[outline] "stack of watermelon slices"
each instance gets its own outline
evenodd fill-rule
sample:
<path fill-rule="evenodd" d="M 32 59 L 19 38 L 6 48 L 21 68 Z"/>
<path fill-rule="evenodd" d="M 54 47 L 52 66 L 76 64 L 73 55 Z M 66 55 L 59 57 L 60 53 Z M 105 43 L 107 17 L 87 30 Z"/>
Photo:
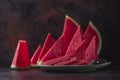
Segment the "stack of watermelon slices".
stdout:
<path fill-rule="evenodd" d="M 61 36 L 55 41 L 51 34 L 49 32 L 43 45 L 44 46 L 39 45 L 38 47 L 31 58 L 30 60 L 29 52 L 27 44 L 28 43 L 24 40 L 19 40 L 17 48 L 11 65 L 11 68 L 25 69 L 32 66 L 33 67 L 37 67 L 43 65 L 51 65 L 55 66 L 60 65 L 66 65 L 64 66 L 71 65 L 84 65 L 88 64 L 92 62 L 92 60 L 96 60 L 98 59 L 98 55 L 100 52 L 102 44 L 102 41 L 101 36 L 98 30 L 93 24 L 91 21 L 89 23 L 87 27 L 87 28 L 83 34 L 83 32 L 81 26 L 74 20 L 71 17 L 67 16 L 66 15 L 64 26 L 63 32 Z"/>

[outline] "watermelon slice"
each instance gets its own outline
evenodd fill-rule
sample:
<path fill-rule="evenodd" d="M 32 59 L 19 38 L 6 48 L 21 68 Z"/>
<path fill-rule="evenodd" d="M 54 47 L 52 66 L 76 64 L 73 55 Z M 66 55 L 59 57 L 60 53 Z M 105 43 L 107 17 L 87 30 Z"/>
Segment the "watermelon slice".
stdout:
<path fill-rule="evenodd" d="M 93 36 L 93 37 L 88 46 L 84 54 L 85 54 L 85 58 L 84 59 L 86 60 L 84 60 L 86 64 L 88 64 L 93 60 L 97 60 L 98 58 L 97 50 L 96 49 L 97 46 L 96 41 L 97 40 L 96 36 Z"/>
<path fill-rule="evenodd" d="M 80 44 L 79 45 L 78 49 L 75 50 L 77 51 L 72 51 L 74 52 L 69 55 L 66 55 L 62 57 L 60 57 L 56 59 L 50 60 L 44 63 L 47 65 L 69 65 L 67 64 L 71 65 L 75 65 L 79 63 L 78 61 L 79 61 L 84 58 L 84 54 L 83 53 L 85 52 L 86 48 L 85 44 L 85 40 L 82 40 Z M 71 63 L 70 59 L 73 58 L 76 58 L 76 61 L 75 59 L 74 60 L 73 59 Z"/>
<path fill-rule="evenodd" d="M 97 29 L 92 26 L 94 25 L 90 22 L 88 27 L 83 36 L 82 38 L 81 30 L 80 28 L 77 30 L 72 39 L 69 45 L 65 56 L 50 60 L 49 60 L 45 62 L 44 63 L 44 64 L 49 65 L 55 65 L 59 64 L 64 65 L 70 64 L 71 65 L 82 64 L 86 64 L 90 62 L 93 58 L 90 60 L 89 58 L 87 62 L 85 59 L 84 59 L 86 55 L 85 55 L 86 53 L 84 52 L 88 51 L 87 48 L 89 49 L 88 46 L 91 47 L 91 45 L 93 43 L 93 45 L 97 45 L 95 47 L 96 49 L 94 50 L 98 51 L 97 47 L 98 48 L 100 46 L 101 46 L 101 37 Z M 73 63 L 69 62 L 71 63 L 68 63 L 70 58 L 73 57 L 75 57 L 76 55 L 77 61 Z M 93 53 L 92 55 L 97 57 L 99 55 L 93 54 L 96 53 L 92 50 L 90 50 L 94 52 L 89 52 L 90 54 Z M 92 38 L 94 37 L 92 36 L 95 36 L 96 37 L 94 41 L 95 42 L 94 44 Z M 92 43 L 91 43 L 91 39 L 92 41 Z M 100 39 L 98 39 L 99 37 Z M 99 40 L 99 42 L 97 41 Z"/>
<path fill-rule="evenodd" d="M 77 58 L 76 57 L 72 57 L 68 60 L 65 60 L 55 64 L 53 64 L 57 66 L 66 65 L 71 65 L 76 62 L 77 62 Z"/>
<path fill-rule="evenodd" d="M 50 59 L 44 62 L 45 65 L 58 65 L 56 64 L 61 65 L 66 65 L 70 64 L 68 65 L 84 64 L 88 63 L 88 61 L 87 63 L 85 59 L 84 59 L 86 55 L 85 54 L 85 53 L 87 49 L 87 48 L 91 42 L 91 41 L 93 37 L 94 36 L 98 37 L 95 39 L 96 44 L 95 42 L 96 46 L 96 51 L 98 51 L 97 47 L 98 48 L 100 46 L 101 46 L 101 37 L 97 29 L 93 26 L 92 22 L 90 22 L 88 26 L 86 31 L 85 32 L 83 36 L 81 27 L 77 27 L 77 29 L 69 43 L 68 46 L 67 50 L 64 56 L 62 56 L 55 58 Z M 72 57 L 76 57 L 77 61 L 73 60 L 70 61 L 70 60 Z M 64 36 L 63 41 L 64 43 L 64 38 L 70 38 L 66 35 L 66 37 L 63 35 Z M 96 39 L 99 38 L 100 38 L 100 39 Z M 100 41 L 100 44 L 97 43 L 99 43 Z M 64 44 L 63 45 L 64 47 Z M 71 62 L 72 61 L 74 62 Z"/>
<path fill-rule="evenodd" d="M 67 59 L 62 60 L 60 60 L 62 61 L 55 64 L 53 65 L 76 65 L 80 64 L 78 65 L 88 64 L 92 62 L 92 60 L 97 60 L 98 58 L 98 56 L 96 48 L 96 36 L 94 36 L 87 47 L 86 42 L 88 40 L 83 40 L 76 51 L 72 53 L 75 53 L 71 56 L 67 56 L 70 57 L 71 57 L 69 61 L 68 59 L 66 60 Z"/>
<path fill-rule="evenodd" d="M 65 55 L 72 55 L 76 50 L 79 46 L 82 40 L 82 31 L 81 27 L 78 27 L 78 28 L 70 43 L 68 47 L 67 51 Z"/>
<path fill-rule="evenodd" d="M 31 59 L 31 66 L 36 65 L 36 60 L 37 62 L 37 66 L 42 65 L 76 65 L 80 65 L 87 64 L 91 63 L 92 60 L 94 60 L 98 59 L 98 56 L 100 52 L 102 45 L 102 41 L 100 33 L 96 28 L 91 21 L 90 21 L 84 34 L 82 33 L 82 29 L 78 23 L 70 17 L 68 16 L 66 16 L 64 26 L 63 32 L 61 36 L 60 36 L 56 42 L 55 41 L 49 32 L 44 43 L 42 48 L 41 50 L 41 46 L 38 47 Z M 30 62 L 29 53 L 26 41 L 22 40 L 20 40 L 17 47 L 12 64 L 11 63 L 11 68 L 18 68 L 22 69 L 26 68 L 30 66 Z"/>
<path fill-rule="evenodd" d="M 87 47 L 85 38 L 80 44 L 79 46 L 72 56 L 75 56 L 77 59 L 79 61 L 85 58 L 83 57 L 85 56 L 84 53 L 85 52 Z"/>
<path fill-rule="evenodd" d="M 43 48 L 41 50 L 37 63 L 39 63 L 43 57 L 51 47 L 55 42 L 55 41 L 51 34 L 49 32 L 48 34 L 45 41 L 43 45 Z"/>
<path fill-rule="evenodd" d="M 45 61 L 56 58 L 60 57 L 60 56 L 62 52 L 61 53 L 62 49 L 62 46 L 63 36 L 60 36 L 59 38 L 48 51 L 43 57 L 38 64 L 39 65 L 44 64 Z"/>
<path fill-rule="evenodd" d="M 96 43 L 97 45 L 96 46 L 98 55 L 100 53 L 102 46 L 102 38 L 99 31 L 98 30 L 93 24 L 91 21 L 90 21 L 86 30 L 83 36 L 83 38 L 87 40 L 87 43 L 85 44 L 89 44 L 90 42 L 90 41 L 95 34 L 96 38 Z"/>
<path fill-rule="evenodd" d="M 31 63 L 30 62 L 30 57 L 27 43 L 25 40 L 19 40 L 15 53 L 11 66 L 11 68 L 21 69 L 25 69 L 30 67 Z"/>
<path fill-rule="evenodd" d="M 68 47 L 71 40 L 75 33 L 77 29 L 80 25 L 74 20 L 70 17 L 66 15 L 64 26 L 64 29 L 62 35 L 64 36 L 63 41 L 62 54 L 62 56 L 64 56 Z"/>
<path fill-rule="evenodd" d="M 61 61 L 67 60 L 69 57 L 70 59 L 70 57 L 76 50 L 79 45 L 77 44 L 80 44 L 82 40 L 82 34 L 81 27 L 77 27 L 77 30 L 74 35 L 71 41 L 65 56 L 64 57 L 60 57 L 46 62 L 43 64 L 48 64 L 46 65 L 50 64 L 48 65 L 54 64 Z"/>
<path fill-rule="evenodd" d="M 77 58 L 77 62 L 73 64 L 72 62 L 72 65 L 77 65 L 79 64 L 80 66 L 82 64 L 83 65 L 84 64 L 88 64 L 93 60 L 97 60 L 98 58 L 98 56 L 96 46 L 96 36 L 93 36 L 93 37 L 90 42 L 88 46 L 87 46 L 86 42 L 87 44 L 87 40 L 83 40 L 81 43 L 81 44 L 74 54 L 73 56 Z"/>
<path fill-rule="evenodd" d="M 40 44 L 34 53 L 31 59 L 31 66 L 33 67 L 37 66 L 37 61 L 41 50 L 41 46 Z"/>
<path fill-rule="evenodd" d="M 57 58 L 51 59 L 47 61 L 46 61 L 42 64 L 47 65 L 54 65 L 60 62 L 67 60 L 69 60 L 71 58 L 67 55 L 63 56 Z"/>

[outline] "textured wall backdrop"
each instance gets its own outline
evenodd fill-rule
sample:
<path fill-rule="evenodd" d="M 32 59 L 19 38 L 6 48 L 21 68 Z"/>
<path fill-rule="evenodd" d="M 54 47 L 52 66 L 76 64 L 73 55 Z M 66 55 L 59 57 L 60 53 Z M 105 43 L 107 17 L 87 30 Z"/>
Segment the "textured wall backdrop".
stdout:
<path fill-rule="evenodd" d="M 120 60 L 119 53 L 118 54 L 119 50 L 120 40 L 118 37 L 120 26 L 118 25 L 119 21 L 118 20 L 120 16 L 118 8 L 118 5 L 117 0 L 0 0 L 0 67 L 9 67 L 11 63 L 17 44 L 18 40 L 21 39 L 27 40 L 29 47 L 31 56 L 39 44 L 42 44 L 48 32 L 51 32 L 53 36 L 54 36 L 56 40 L 60 35 L 62 31 L 64 23 L 64 19 L 66 14 L 72 17 L 77 21 L 78 21 L 81 26 L 82 26 L 84 30 L 87 26 L 87 25 L 90 20 L 95 24 L 100 31 L 102 35 L 103 39 L 103 47 L 100 56 L 101 58 L 105 58 L 113 61 L 113 64 L 120 64 L 120 63 L 116 63 Z"/>

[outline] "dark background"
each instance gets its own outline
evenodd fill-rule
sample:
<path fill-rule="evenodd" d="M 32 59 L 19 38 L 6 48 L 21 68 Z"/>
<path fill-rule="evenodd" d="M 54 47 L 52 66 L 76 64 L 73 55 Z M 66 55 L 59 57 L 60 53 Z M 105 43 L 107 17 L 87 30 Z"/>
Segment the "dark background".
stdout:
<path fill-rule="evenodd" d="M 60 35 L 61 35 L 64 23 L 65 16 L 66 14 L 74 18 L 82 27 L 85 30 L 87 26 L 89 21 L 91 20 L 101 33 L 103 42 L 103 46 L 100 54 L 100 58 L 104 58 L 113 62 L 112 64 L 115 65 L 120 65 L 120 40 L 119 35 L 120 33 L 119 28 L 120 30 L 119 21 L 120 17 L 119 10 L 119 6 L 118 0 L 0 0 L 0 67 L 10 67 L 12 60 L 17 44 L 18 40 L 22 39 L 27 40 L 29 47 L 31 57 L 33 53 L 39 44 L 43 44 L 44 40 L 47 35 L 48 32 L 52 32 L 51 33 L 56 40 Z"/>

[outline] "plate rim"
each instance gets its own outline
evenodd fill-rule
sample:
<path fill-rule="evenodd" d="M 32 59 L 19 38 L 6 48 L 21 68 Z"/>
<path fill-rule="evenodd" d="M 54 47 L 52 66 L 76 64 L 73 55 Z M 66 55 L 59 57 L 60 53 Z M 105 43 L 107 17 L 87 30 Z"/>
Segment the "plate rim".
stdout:
<path fill-rule="evenodd" d="M 84 71 L 91 71 L 95 70 L 106 67 L 112 63 L 113 62 L 103 62 L 105 63 L 96 64 L 82 65 L 74 65 L 60 66 L 55 66 L 51 65 L 53 66 L 49 65 L 39 65 L 39 68 L 43 70 L 52 71 L 63 71 L 66 70 L 64 71 L 74 70 L 72 72 L 76 71 L 74 72 L 79 71 L 77 72 Z"/>

